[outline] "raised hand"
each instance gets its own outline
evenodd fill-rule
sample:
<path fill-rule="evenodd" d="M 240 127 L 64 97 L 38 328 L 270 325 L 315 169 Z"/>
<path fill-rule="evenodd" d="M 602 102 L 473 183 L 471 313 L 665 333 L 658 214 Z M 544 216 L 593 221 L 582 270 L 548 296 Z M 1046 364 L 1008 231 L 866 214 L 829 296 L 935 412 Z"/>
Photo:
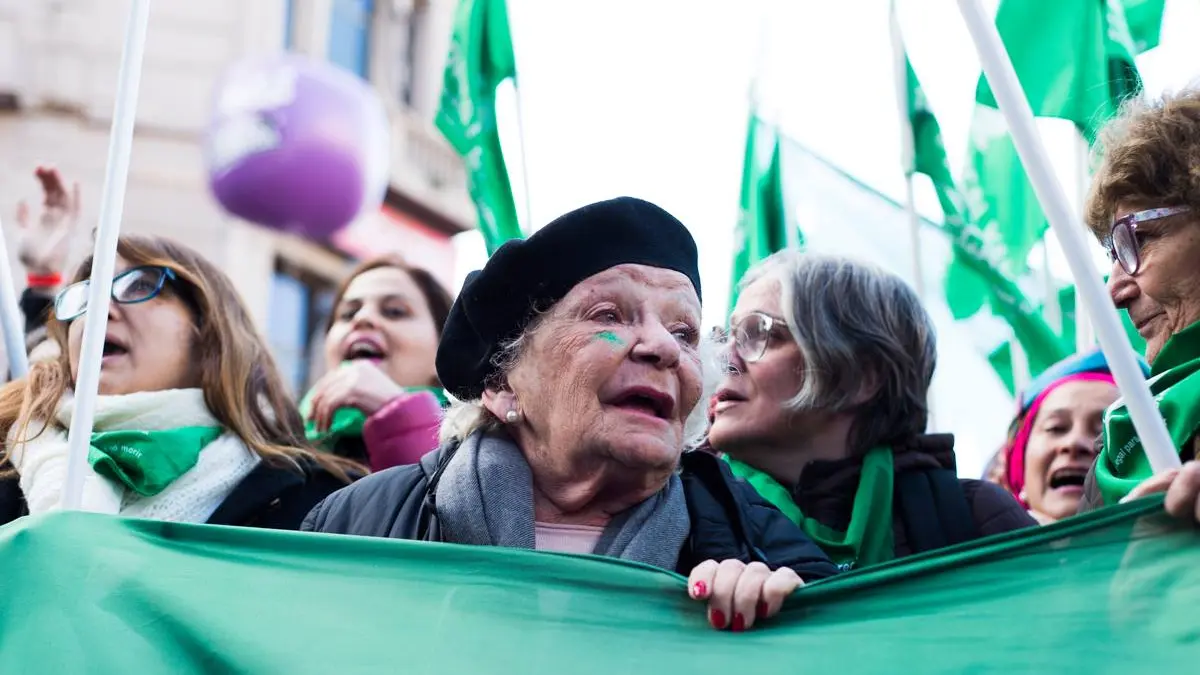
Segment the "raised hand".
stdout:
<path fill-rule="evenodd" d="M 58 170 L 52 167 L 38 167 L 34 172 L 41 185 L 43 202 L 40 213 L 35 217 L 26 201 L 19 202 L 17 210 L 18 240 L 18 257 L 31 277 L 54 278 L 61 274 L 70 251 L 71 242 L 80 220 L 80 189 L 78 183 L 73 183 L 69 193 Z"/>

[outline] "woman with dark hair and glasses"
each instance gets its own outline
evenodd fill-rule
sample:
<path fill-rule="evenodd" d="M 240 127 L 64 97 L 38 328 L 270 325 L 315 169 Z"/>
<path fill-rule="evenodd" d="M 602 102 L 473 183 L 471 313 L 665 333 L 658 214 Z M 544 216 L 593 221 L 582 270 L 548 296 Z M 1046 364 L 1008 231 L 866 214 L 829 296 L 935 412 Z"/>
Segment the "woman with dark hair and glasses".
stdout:
<path fill-rule="evenodd" d="M 158 237 L 120 237 L 91 442 L 83 488 L 83 509 L 96 512 L 169 521 L 297 529 L 309 508 L 365 471 L 351 462 L 308 450 L 301 419 L 265 344 L 228 278 L 198 253 Z M 67 434 L 74 410 L 73 386 L 79 371 L 91 268 L 91 260 L 85 261 L 57 296 L 47 331 L 60 350 L 57 359 L 35 363 L 27 376 L 0 389 L 0 522 L 60 508 L 68 459 Z"/>
<path fill-rule="evenodd" d="M 914 292 L 898 277 L 872 265 L 837 257 L 783 250 L 748 271 L 731 320 L 729 366 L 717 393 L 708 445 L 726 458 L 734 474 L 743 478 L 808 534 L 834 561 L 845 567 L 862 567 L 996 533 L 1034 525 L 1034 521 L 1003 487 L 982 481 L 957 479 L 952 435 L 925 435 L 928 413 L 927 395 L 937 358 L 933 325 Z"/>
<path fill-rule="evenodd" d="M 1108 250 L 1112 263 L 1109 292 L 1118 309 L 1124 309 L 1147 344 L 1145 358 L 1151 365 L 1151 388 L 1184 465 L 1181 470 L 1154 477 L 1126 408 L 1118 403 L 1105 414 L 1102 450 L 1086 481 L 1080 509 L 1084 511 L 1154 492 L 1167 491 L 1166 509 L 1180 517 L 1200 521 L 1200 445 L 1196 437 L 1200 426 L 1200 89 L 1193 89 L 1150 103 L 1132 98 L 1103 132 L 1099 145 L 1102 156 L 1086 205 L 1087 226 Z"/>

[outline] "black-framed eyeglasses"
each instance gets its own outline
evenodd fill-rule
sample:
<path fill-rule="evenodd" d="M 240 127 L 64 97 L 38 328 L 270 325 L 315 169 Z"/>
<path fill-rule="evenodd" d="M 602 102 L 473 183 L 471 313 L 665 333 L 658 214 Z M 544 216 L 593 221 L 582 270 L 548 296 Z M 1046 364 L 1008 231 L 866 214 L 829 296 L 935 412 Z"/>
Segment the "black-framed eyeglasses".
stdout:
<path fill-rule="evenodd" d="M 1177 215 L 1191 211 L 1190 207 L 1163 207 L 1134 212 L 1115 220 L 1105 243 L 1110 260 L 1119 263 L 1124 271 L 1131 276 L 1139 271 L 1141 262 L 1140 251 L 1142 242 L 1137 235 L 1137 225 L 1141 223 Z"/>
<path fill-rule="evenodd" d="M 769 345 L 771 333 L 778 320 L 770 315 L 755 312 L 747 315 L 731 330 L 732 348 L 741 360 L 746 363 L 755 363 L 763 357 Z"/>
<path fill-rule="evenodd" d="M 120 304 L 134 304 L 151 300 L 159 295 L 168 280 L 173 281 L 177 278 L 173 270 L 160 266 L 138 266 L 125 271 L 114 277 L 112 289 L 112 300 Z M 63 288 L 56 296 L 54 306 L 56 320 L 62 322 L 71 321 L 86 313 L 89 293 L 90 281 L 84 280 Z"/>

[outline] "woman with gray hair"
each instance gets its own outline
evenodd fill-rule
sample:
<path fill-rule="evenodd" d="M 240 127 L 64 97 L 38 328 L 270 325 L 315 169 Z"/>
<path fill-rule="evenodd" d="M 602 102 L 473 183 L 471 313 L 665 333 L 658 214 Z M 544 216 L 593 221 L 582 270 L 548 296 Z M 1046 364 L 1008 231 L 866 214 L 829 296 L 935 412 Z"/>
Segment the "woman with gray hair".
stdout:
<path fill-rule="evenodd" d="M 734 474 L 744 478 L 799 526 L 842 568 L 864 566 L 1036 523 L 1000 485 L 957 478 L 952 435 L 924 435 L 928 417 L 927 395 L 937 359 L 934 329 L 916 294 L 898 277 L 872 265 L 840 257 L 785 251 L 773 255 L 747 273 L 732 317 L 728 372 L 717 392 L 709 444 L 729 462 Z"/>
<path fill-rule="evenodd" d="M 837 573 L 829 559 L 796 527 L 708 453 L 684 451 L 691 436 L 703 433 L 700 286 L 695 243 L 685 227 L 664 210 L 641 200 L 622 198 L 586 206 L 561 217 L 525 240 L 505 243 L 479 272 L 470 274 L 447 319 L 435 362 L 440 381 L 459 400 L 444 421 L 442 446 L 416 464 L 379 472 L 334 495 L 313 510 L 303 528 L 324 532 L 603 555 L 690 574 L 688 594 L 707 603 L 712 627 L 740 631 L 778 612 L 785 597 L 803 582 Z"/>

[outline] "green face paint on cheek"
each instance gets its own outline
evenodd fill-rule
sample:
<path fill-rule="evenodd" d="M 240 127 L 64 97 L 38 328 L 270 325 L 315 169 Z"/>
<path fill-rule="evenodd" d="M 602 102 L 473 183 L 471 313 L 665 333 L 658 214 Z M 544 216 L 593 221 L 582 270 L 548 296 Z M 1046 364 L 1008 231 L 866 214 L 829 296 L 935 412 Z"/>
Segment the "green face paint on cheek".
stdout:
<path fill-rule="evenodd" d="M 618 347 L 624 346 L 625 342 L 613 332 L 609 331 L 603 331 L 596 334 L 596 338 Z"/>

